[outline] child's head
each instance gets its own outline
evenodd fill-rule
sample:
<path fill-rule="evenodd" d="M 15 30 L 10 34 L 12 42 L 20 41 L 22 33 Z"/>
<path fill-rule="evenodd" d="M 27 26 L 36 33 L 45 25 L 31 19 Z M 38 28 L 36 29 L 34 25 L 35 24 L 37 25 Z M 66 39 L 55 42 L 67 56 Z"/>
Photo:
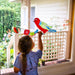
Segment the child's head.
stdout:
<path fill-rule="evenodd" d="M 23 53 L 28 54 L 34 46 L 33 40 L 28 36 L 23 36 L 23 37 L 19 39 L 18 47 L 20 52 Z"/>

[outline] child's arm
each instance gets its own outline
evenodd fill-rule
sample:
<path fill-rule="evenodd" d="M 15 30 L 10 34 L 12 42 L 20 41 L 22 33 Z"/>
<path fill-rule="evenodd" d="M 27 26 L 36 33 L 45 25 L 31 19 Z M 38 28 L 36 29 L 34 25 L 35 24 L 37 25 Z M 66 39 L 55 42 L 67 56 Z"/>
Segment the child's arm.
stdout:
<path fill-rule="evenodd" d="M 17 73 L 19 72 L 19 68 L 14 67 L 14 72 Z"/>
<path fill-rule="evenodd" d="M 43 46 L 41 36 L 42 36 L 42 32 L 40 31 L 38 34 L 38 49 L 42 51 L 43 50 Z"/>

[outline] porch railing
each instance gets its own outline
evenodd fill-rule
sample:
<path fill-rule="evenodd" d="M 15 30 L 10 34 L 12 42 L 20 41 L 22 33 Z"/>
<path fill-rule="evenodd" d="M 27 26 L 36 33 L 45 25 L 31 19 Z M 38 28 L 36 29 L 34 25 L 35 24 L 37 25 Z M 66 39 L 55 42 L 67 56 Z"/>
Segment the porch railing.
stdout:
<path fill-rule="evenodd" d="M 42 60 L 48 61 L 49 60 L 57 60 L 66 59 L 66 53 L 67 55 L 66 51 L 67 53 L 68 40 L 67 41 L 68 37 L 68 31 L 60 31 L 62 32 L 51 33 L 47 33 L 42 36 L 43 46 L 43 51 Z M 14 34 L 13 39 L 14 53 L 14 61 L 15 59 L 18 54 L 18 41 L 21 36 L 22 38 L 22 35 L 20 34 Z M 32 37 L 32 38 L 35 43 L 35 49 L 34 47 L 33 51 L 37 51 L 38 50 L 37 47 L 38 38 L 37 37 L 37 33 L 36 35 Z M 8 62 L 7 60 L 8 64 L 10 59 L 9 57 L 11 56 L 8 56 L 11 54 L 8 53 L 9 55 L 7 55 L 7 58 Z M 9 47 L 8 49 L 10 50 Z M 7 51 L 9 52 L 11 51 Z"/>

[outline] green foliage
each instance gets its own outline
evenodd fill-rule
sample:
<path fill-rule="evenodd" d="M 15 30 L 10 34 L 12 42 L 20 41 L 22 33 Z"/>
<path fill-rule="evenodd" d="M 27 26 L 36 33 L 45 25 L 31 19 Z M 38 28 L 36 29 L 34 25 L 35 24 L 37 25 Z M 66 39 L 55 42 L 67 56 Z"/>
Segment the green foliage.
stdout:
<path fill-rule="evenodd" d="M 9 28 L 11 31 L 13 26 L 14 26 L 18 27 L 16 26 L 20 26 L 20 10 L 21 6 L 20 3 L 14 3 L 10 2 L 7 0 L 0 0 L 0 42 L 1 42 L 4 35 L 5 32 L 6 34 L 6 30 L 7 32 Z"/>
<path fill-rule="evenodd" d="M 0 67 L 2 68 L 6 67 L 6 50 L 5 45 L 2 44 L 4 43 L 0 43 Z"/>
<path fill-rule="evenodd" d="M 0 67 L 2 68 L 6 68 L 7 66 L 7 50 L 8 42 L 7 44 L 4 40 L 4 42 L 0 43 Z M 9 67 L 13 67 L 14 60 L 13 57 L 14 51 L 12 46 L 12 49 L 10 49 L 10 63 Z"/>
<path fill-rule="evenodd" d="M 11 49 L 10 52 L 10 65 L 9 66 L 10 68 L 13 67 L 14 59 L 13 60 L 14 56 L 13 58 L 14 50 L 15 49 Z"/>
<path fill-rule="evenodd" d="M 22 4 L 18 3 L 9 2 L 9 0 L 0 0 L 0 67 L 2 68 L 6 68 L 7 64 L 7 56 L 6 58 L 7 54 L 6 56 L 7 52 L 7 48 L 10 38 L 4 36 L 5 33 L 7 36 L 7 32 L 9 28 L 11 31 L 12 34 L 12 28 L 13 26 L 18 27 L 20 26 L 20 13 L 21 5 Z M 13 47 L 10 51 L 10 59 L 11 57 L 10 62 L 10 67 L 14 66 L 13 65 L 13 54 L 14 52 Z M 4 41 L 1 39 L 5 38 L 7 40 Z"/>
<path fill-rule="evenodd" d="M 14 50 L 12 48 L 10 51 L 11 56 L 10 54 L 10 58 L 13 59 Z"/>

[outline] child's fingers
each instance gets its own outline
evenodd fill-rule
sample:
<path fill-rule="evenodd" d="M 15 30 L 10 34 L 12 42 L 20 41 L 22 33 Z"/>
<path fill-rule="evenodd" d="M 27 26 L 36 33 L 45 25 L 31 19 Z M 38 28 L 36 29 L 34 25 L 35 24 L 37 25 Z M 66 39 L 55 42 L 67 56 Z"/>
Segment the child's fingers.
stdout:
<path fill-rule="evenodd" d="M 40 34 L 43 34 L 42 31 L 37 32 Z"/>
<path fill-rule="evenodd" d="M 38 36 L 40 36 L 40 38 L 43 34 L 40 30 L 38 33 Z"/>

